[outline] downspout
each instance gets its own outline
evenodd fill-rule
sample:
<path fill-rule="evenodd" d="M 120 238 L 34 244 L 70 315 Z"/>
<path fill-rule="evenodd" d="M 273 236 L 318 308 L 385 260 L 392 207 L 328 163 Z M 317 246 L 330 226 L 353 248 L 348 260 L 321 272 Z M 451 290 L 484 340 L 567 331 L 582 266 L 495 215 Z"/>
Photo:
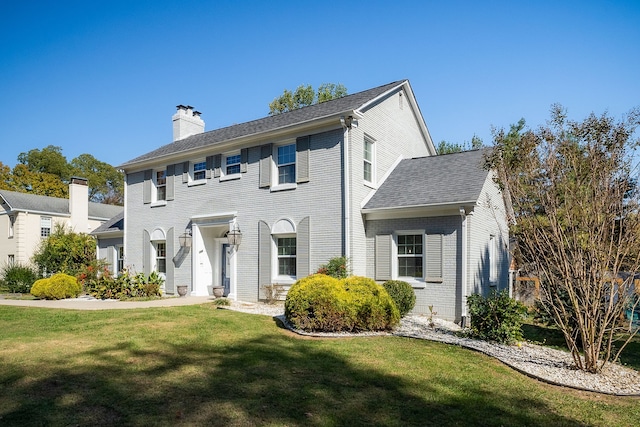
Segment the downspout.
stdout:
<path fill-rule="evenodd" d="M 460 310 L 461 314 L 460 327 L 466 327 L 467 317 L 467 267 L 468 262 L 467 255 L 468 250 L 467 235 L 468 232 L 467 227 L 467 217 L 465 207 L 460 207 L 459 210 L 461 218 L 461 256 L 462 260 L 461 271 L 461 287 Z"/>
<path fill-rule="evenodd" d="M 350 210 L 351 206 L 350 185 L 350 159 L 349 154 L 351 134 L 351 128 L 353 117 L 349 116 L 350 117 L 341 117 L 340 120 L 344 131 L 343 140 L 343 181 L 344 195 L 343 218 L 344 223 L 343 227 L 344 231 L 344 256 L 349 260 L 351 256 L 350 249 Z"/>

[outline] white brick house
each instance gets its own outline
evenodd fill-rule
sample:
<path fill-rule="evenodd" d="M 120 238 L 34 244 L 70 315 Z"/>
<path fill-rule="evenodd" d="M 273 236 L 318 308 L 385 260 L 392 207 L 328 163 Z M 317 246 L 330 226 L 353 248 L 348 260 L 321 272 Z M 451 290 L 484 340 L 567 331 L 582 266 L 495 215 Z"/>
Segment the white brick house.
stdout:
<path fill-rule="evenodd" d="M 435 157 L 435 148 L 407 79 L 290 112 L 206 132 L 199 113 L 187 106 L 179 106 L 174 117 L 174 141 L 120 165 L 126 176 L 124 227 L 124 263 L 135 271 L 159 271 L 166 277 L 166 293 L 174 294 L 177 285 L 188 285 L 192 295 L 209 295 L 213 286 L 224 286 L 227 297 L 252 302 L 262 299 L 261 286 L 274 283 L 288 285 L 309 274 L 335 256 L 348 256 L 353 273 L 382 279 L 397 278 L 412 282 L 418 296 L 416 311 L 424 312 L 431 303 L 442 317 L 458 320 L 465 315 L 466 294 L 507 285 L 506 229 L 502 202 L 488 172 L 483 170 L 479 153 Z M 225 236 L 236 227 L 242 231 L 242 243 L 238 248 L 230 247 Z M 473 190 L 457 194 L 456 178 L 467 188 L 473 180 Z M 389 194 L 387 182 L 399 181 L 401 185 Z M 190 245 L 181 245 L 181 236 L 191 235 Z M 113 242 L 101 244 L 101 251 L 113 250 Z M 395 211 L 393 203 L 411 203 Z M 467 170 L 450 171 L 448 163 Z M 438 191 L 432 195 L 423 190 L 434 187 Z M 420 191 L 411 190 L 405 185 L 413 183 Z M 494 206 L 484 205 L 487 194 Z M 431 235 L 440 236 L 435 244 Z"/>

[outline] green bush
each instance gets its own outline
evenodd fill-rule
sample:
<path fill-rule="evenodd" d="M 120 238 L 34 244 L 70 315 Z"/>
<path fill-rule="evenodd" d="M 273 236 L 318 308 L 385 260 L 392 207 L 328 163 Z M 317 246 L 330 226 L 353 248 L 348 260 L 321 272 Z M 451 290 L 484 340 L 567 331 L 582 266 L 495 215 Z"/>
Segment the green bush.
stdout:
<path fill-rule="evenodd" d="M 415 305 L 416 299 L 415 293 L 412 286 L 408 283 L 404 281 L 394 280 L 390 280 L 383 283 L 384 288 L 395 303 L 400 313 L 400 316 L 403 317 L 413 309 Z"/>
<path fill-rule="evenodd" d="M 335 257 L 329 260 L 329 262 L 320 266 L 315 274 L 322 274 L 330 276 L 336 278 L 340 279 L 345 278 L 349 275 L 348 270 L 348 261 L 347 257 L 341 256 L 343 257 Z"/>
<path fill-rule="evenodd" d="M 389 329 L 399 322 L 399 314 L 392 300 L 383 288 L 370 279 L 355 277 L 340 280 L 330 276 L 320 274 L 316 274 L 299 280 L 290 288 L 285 301 L 285 316 L 289 323 L 295 327 L 306 331 L 322 331 L 327 332 L 348 331 L 381 330 Z"/>
<path fill-rule="evenodd" d="M 96 241 L 93 236 L 83 233 L 77 233 L 61 224 L 56 224 L 50 236 L 41 241 L 32 258 L 39 271 L 42 276 L 55 272 L 61 272 L 76 276 L 86 265 L 89 265 L 96 260 Z"/>
<path fill-rule="evenodd" d="M 469 335 L 474 338 L 490 341 L 495 341 L 501 343 L 510 344 L 523 339 L 521 324 L 527 310 L 523 304 L 508 296 L 508 292 L 506 290 L 499 292 L 492 291 L 487 298 L 477 294 L 471 295 L 467 297 L 467 301 L 471 318 L 471 323 Z"/>
<path fill-rule="evenodd" d="M 11 265 L 5 265 L 2 270 L 2 277 L 0 285 L 2 288 L 9 292 L 16 293 L 29 293 L 32 286 L 37 279 L 37 274 L 34 269 L 26 265 L 16 264 Z"/>
<path fill-rule="evenodd" d="M 132 276 L 126 269 L 120 276 L 114 278 L 107 268 L 103 269 L 99 274 L 94 274 L 92 270 L 88 267 L 89 273 L 81 273 L 80 277 L 84 277 L 84 287 L 86 292 L 99 299 L 114 299 L 149 298 L 162 296 L 161 287 L 163 283 L 163 278 L 156 272 L 152 272 L 148 277 L 141 273 Z"/>
<path fill-rule="evenodd" d="M 50 277 L 38 280 L 34 283 L 31 289 L 31 294 L 38 298 L 45 299 L 52 299 L 56 300 L 73 297 L 77 297 L 81 291 L 81 285 L 75 277 L 62 273 L 57 273 Z"/>

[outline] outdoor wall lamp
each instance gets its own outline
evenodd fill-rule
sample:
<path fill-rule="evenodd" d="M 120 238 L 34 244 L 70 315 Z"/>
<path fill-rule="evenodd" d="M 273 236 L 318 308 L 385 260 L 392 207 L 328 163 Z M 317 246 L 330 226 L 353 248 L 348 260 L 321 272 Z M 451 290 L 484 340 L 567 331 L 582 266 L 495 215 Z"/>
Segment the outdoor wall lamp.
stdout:
<path fill-rule="evenodd" d="M 180 247 L 187 249 L 191 248 L 192 242 L 192 234 L 191 229 L 185 229 L 184 233 L 179 236 L 179 241 Z"/>
<path fill-rule="evenodd" d="M 228 243 L 237 249 L 240 244 L 242 240 L 242 234 L 240 229 L 238 225 L 234 222 L 232 227 L 227 234 Z"/>

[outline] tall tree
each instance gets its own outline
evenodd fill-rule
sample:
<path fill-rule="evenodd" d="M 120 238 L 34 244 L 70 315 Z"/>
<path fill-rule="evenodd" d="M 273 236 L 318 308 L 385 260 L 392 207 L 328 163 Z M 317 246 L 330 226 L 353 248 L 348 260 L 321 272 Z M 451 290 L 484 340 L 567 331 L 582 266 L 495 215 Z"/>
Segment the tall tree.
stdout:
<path fill-rule="evenodd" d="M 461 144 L 457 143 L 453 143 L 442 140 L 438 145 L 436 149 L 439 155 L 443 154 L 447 154 L 460 152 L 478 149 L 483 147 L 483 140 L 476 135 L 475 134 L 472 138 L 470 143 L 466 141 Z"/>
<path fill-rule="evenodd" d="M 611 360 L 616 360 L 633 335 L 617 343 L 621 333 L 627 331 L 629 326 L 621 322 L 626 308 L 633 303 L 633 281 L 640 266 L 640 193 L 635 183 L 638 171 L 637 159 L 632 155 L 640 141 L 633 135 L 640 122 L 640 110 L 632 110 L 624 120 L 617 122 L 607 115 L 597 116 L 592 114 L 582 121 L 569 120 L 562 106 L 554 105 L 548 125 L 535 130 L 524 129 L 524 119 L 508 131 L 494 130 L 495 148 L 488 158 L 488 165 L 497 168 L 501 187 L 510 194 L 513 205 L 513 234 L 518 240 L 519 256 L 523 264 L 541 278 L 541 305 L 563 334 L 576 366 L 582 370 L 597 373 Z"/>
<path fill-rule="evenodd" d="M 269 105 L 269 115 L 275 115 L 318 103 L 320 103 L 347 95 L 347 90 L 345 86 L 341 84 L 323 83 L 315 93 L 311 85 L 301 85 L 293 92 L 287 89 L 285 89 L 282 95 L 274 99 Z"/>
<path fill-rule="evenodd" d="M 123 173 L 106 163 L 98 160 L 90 154 L 82 154 L 72 160 L 70 164 L 73 175 L 84 177 L 88 179 L 89 193 L 89 200 L 100 203 L 115 204 L 123 204 L 124 182 L 124 178 Z"/>
<path fill-rule="evenodd" d="M 62 153 L 62 147 L 50 145 L 41 150 L 37 149 L 33 149 L 27 152 L 23 152 L 18 155 L 18 162 L 27 166 L 29 171 L 34 172 L 46 173 L 56 175 L 63 181 L 69 181 L 71 170 L 66 158 Z"/>

